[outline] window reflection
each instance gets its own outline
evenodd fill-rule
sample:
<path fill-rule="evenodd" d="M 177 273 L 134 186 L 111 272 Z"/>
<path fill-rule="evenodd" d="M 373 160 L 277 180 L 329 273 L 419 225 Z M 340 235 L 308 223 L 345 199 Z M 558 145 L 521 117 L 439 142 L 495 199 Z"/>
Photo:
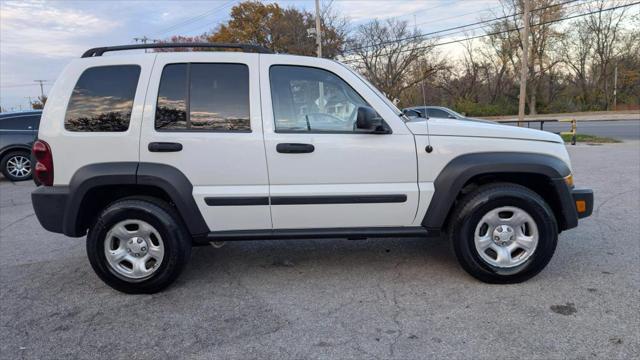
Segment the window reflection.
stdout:
<path fill-rule="evenodd" d="M 242 64 L 169 64 L 163 70 L 158 97 L 158 103 L 156 113 L 156 129 L 161 130 L 226 131 L 250 131 L 249 104 L 249 76 L 247 66 Z M 187 102 L 189 106 L 187 111 Z"/>
<path fill-rule="evenodd" d="M 136 65 L 118 65 L 89 68 L 81 75 L 72 93 L 65 117 L 65 128 L 70 131 L 91 132 L 125 132 L 128 128 L 140 71 L 140 67 Z"/>

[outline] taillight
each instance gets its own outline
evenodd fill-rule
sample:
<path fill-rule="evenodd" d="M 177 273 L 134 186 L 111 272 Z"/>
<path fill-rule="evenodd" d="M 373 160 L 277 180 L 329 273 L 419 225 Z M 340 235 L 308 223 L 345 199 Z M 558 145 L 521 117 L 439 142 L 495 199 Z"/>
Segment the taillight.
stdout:
<path fill-rule="evenodd" d="M 46 142 L 41 140 L 34 141 L 32 148 L 32 152 L 34 156 L 37 161 L 34 170 L 34 175 L 39 182 L 46 186 L 52 186 L 54 177 L 54 170 L 52 153 L 50 147 Z"/>

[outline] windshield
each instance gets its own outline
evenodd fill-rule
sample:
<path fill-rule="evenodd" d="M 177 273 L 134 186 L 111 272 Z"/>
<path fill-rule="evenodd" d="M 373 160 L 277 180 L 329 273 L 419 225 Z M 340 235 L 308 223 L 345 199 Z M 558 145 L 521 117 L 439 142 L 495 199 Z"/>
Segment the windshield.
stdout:
<path fill-rule="evenodd" d="M 394 105 L 391 101 L 364 77 L 354 70 L 348 66 L 337 61 L 335 62 L 341 65 L 347 69 L 361 80 L 379 97 L 397 114 L 406 118 L 401 110 Z"/>

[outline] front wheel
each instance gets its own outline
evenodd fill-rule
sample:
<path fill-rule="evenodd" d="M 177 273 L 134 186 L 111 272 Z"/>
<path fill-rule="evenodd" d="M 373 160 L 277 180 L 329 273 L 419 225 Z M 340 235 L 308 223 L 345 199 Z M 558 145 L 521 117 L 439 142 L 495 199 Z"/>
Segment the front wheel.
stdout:
<path fill-rule="evenodd" d="M 553 212 L 545 201 L 536 193 L 520 185 L 503 183 L 482 186 L 465 196 L 455 210 L 450 221 L 449 234 L 457 257 L 462 267 L 475 278 L 488 283 L 516 283 L 524 281 L 538 274 L 549 262 L 555 250 L 557 242 L 557 225 Z"/>
<path fill-rule="evenodd" d="M 165 203 L 155 199 L 141 198 L 128 198 L 116 202 L 108 206 L 99 216 L 87 235 L 87 252 L 91 265 L 98 276 L 107 284 L 117 290 L 127 293 L 155 293 L 170 285 L 179 275 L 190 257 L 191 247 L 190 237 L 175 210 Z"/>

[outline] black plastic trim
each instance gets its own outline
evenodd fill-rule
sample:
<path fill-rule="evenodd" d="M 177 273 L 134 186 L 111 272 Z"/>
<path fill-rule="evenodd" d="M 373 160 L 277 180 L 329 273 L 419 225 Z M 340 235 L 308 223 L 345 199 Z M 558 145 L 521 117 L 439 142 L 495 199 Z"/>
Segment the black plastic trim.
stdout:
<path fill-rule="evenodd" d="M 168 165 L 156 163 L 147 163 L 141 162 L 138 167 L 137 176 L 137 184 L 153 186 L 157 187 L 165 191 L 170 197 L 173 203 L 176 207 L 189 231 L 193 235 L 206 234 L 209 229 L 197 205 L 193 196 L 193 186 L 186 176 L 178 169 Z"/>
<path fill-rule="evenodd" d="M 64 231 L 63 227 L 66 207 L 69 196 L 69 187 L 65 186 L 53 186 L 51 187 L 38 187 L 31 195 L 32 202 L 35 214 L 40 223 L 46 230 L 57 233 L 63 233 Z"/>
<path fill-rule="evenodd" d="M 183 173 L 172 166 L 154 163 L 120 162 L 118 163 L 101 163 L 84 166 L 77 170 L 70 182 L 68 187 L 55 186 L 51 187 L 41 187 L 32 193 L 32 198 L 34 209 L 39 220 L 45 229 L 74 237 L 80 237 L 86 235 L 86 230 L 81 222 L 81 213 L 84 207 L 83 202 L 87 193 L 93 189 L 108 186 L 145 185 L 163 190 L 169 197 L 177 209 L 189 231 L 193 236 L 206 235 L 209 229 L 192 195 L 193 189 L 192 185 Z"/>
<path fill-rule="evenodd" d="M 68 236 L 75 237 L 85 236 L 87 229 L 82 229 L 78 220 L 83 207 L 82 204 L 86 194 L 92 189 L 103 186 L 114 185 L 132 185 L 136 184 L 136 171 L 138 166 L 138 162 L 115 162 L 111 163 L 99 163 L 84 166 L 78 169 L 72 177 L 69 183 L 69 196 L 64 213 L 64 218 L 63 233 Z"/>
<path fill-rule="evenodd" d="M 210 206 L 241 206 L 264 205 L 269 205 L 269 199 L 266 195 L 262 197 L 205 197 L 205 203 Z"/>
<path fill-rule="evenodd" d="M 92 48 L 83 53 L 82 58 L 102 56 L 106 52 L 141 49 L 173 48 L 193 48 L 234 49 L 238 49 L 244 52 L 252 52 L 266 54 L 273 54 L 273 51 L 265 47 L 259 45 L 245 44 L 217 43 L 151 43 L 147 44 L 138 44 L 114 46 Z"/>
<path fill-rule="evenodd" d="M 581 213 L 577 212 L 579 218 L 584 218 L 588 217 L 592 214 L 594 206 L 594 197 L 593 190 L 582 188 L 577 189 L 572 189 L 572 195 L 574 202 L 575 206 L 575 202 L 580 200 L 585 201 L 586 205 L 586 211 Z"/>
<path fill-rule="evenodd" d="M 194 239 L 196 243 L 204 244 L 213 241 L 233 241 L 256 240 L 274 240 L 311 239 L 334 238 L 362 239 L 371 238 L 402 237 L 424 237 L 432 234 L 424 228 L 419 226 L 417 227 L 376 227 L 326 228 L 304 229 L 272 229 L 250 230 L 239 230 L 210 232 L 207 236 Z"/>
<path fill-rule="evenodd" d="M 401 203 L 407 201 L 407 195 L 403 194 L 394 194 L 390 195 L 358 195 L 336 196 L 277 196 L 271 197 L 271 205 L 296 205 L 319 204 L 350 204 L 373 203 Z"/>
<path fill-rule="evenodd" d="M 517 152 L 487 152 L 463 155 L 451 160 L 440 173 L 434 182 L 435 191 L 422 223 L 425 228 L 442 228 L 453 205 L 464 184 L 474 176 L 506 173 L 529 174 L 538 174 L 547 177 L 553 186 L 562 208 L 563 226 L 562 231 L 577 226 L 577 216 L 569 188 L 563 178 L 570 174 L 570 170 L 565 162 L 560 159 L 549 155 Z"/>

